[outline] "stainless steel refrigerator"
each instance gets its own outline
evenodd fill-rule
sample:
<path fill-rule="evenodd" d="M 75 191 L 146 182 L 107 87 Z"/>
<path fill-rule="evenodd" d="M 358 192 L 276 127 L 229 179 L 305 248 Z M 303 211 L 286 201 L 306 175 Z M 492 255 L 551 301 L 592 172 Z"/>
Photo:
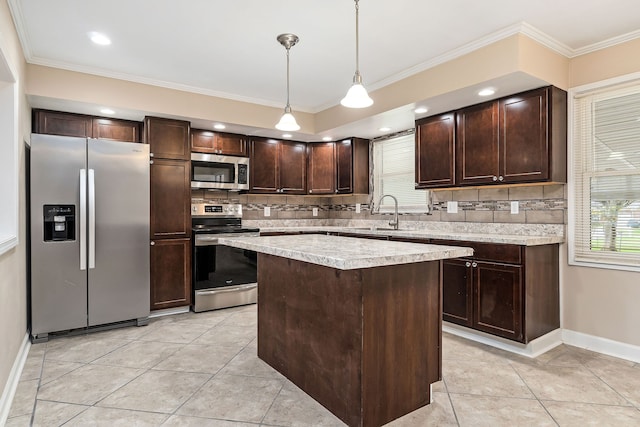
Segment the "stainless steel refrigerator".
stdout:
<path fill-rule="evenodd" d="M 30 161 L 30 298 L 31 334 L 33 342 L 47 340 L 49 333 L 133 320 L 140 324 L 147 323 L 149 312 L 149 146 L 144 144 L 81 138 L 34 134 L 31 138 Z"/>

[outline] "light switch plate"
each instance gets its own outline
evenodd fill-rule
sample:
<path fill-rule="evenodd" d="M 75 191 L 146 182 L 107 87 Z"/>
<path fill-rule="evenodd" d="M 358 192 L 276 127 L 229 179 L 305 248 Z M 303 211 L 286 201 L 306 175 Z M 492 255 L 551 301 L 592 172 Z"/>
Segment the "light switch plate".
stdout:
<path fill-rule="evenodd" d="M 313 217 L 318 216 L 318 209 L 319 208 L 316 207 L 312 208 L 312 215 L 315 216 Z"/>
<path fill-rule="evenodd" d="M 264 215 L 265 217 L 269 217 L 271 213 L 270 212 L 270 208 L 269 206 L 265 206 L 264 209 Z"/>
<path fill-rule="evenodd" d="M 458 202 L 456 201 L 448 201 L 447 204 L 447 213 L 458 213 Z"/>
<path fill-rule="evenodd" d="M 356 203 L 355 206 L 355 213 L 360 213 L 361 211 L 361 205 L 360 203 Z"/>
<path fill-rule="evenodd" d="M 511 201 L 511 214 L 518 214 L 519 212 L 519 202 L 517 201 Z"/>

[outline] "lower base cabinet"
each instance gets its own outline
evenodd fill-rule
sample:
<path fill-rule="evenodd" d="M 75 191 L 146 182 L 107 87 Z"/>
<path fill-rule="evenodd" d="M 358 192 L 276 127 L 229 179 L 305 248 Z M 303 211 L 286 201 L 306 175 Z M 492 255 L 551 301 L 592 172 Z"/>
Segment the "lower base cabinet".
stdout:
<path fill-rule="evenodd" d="M 434 241 L 430 243 L 474 247 L 474 258 L 443 260 L 443 320 L 522 343 L 526 343 L 560 327 L 559 314 L 559 272 L 558 245 L 525 246 L 453 241 Z"/>
<path fill-rule="evenodd" d="M 190 238 L 184 239 L 164 239 L 152 241 L 150 253 L 151 280 L 150 287 L 150 309 L 154 310 L 186 306 L 191 304 L 191 247 Z"/>

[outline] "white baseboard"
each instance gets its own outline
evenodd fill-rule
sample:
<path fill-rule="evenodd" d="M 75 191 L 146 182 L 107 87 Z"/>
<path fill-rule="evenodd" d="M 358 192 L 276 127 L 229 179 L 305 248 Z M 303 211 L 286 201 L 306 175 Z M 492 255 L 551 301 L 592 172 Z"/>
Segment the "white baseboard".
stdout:
<path fill-rule="evenodd" d="M 561 329 L 557 329 L 546 334 L 526 344 L 519 343 L 482 332 L 474 330 L 448 322 L 443 322 L 442 330 L 445 332 L 507 351 L 528 357 L 534 358 L 563 343 Z"/>
<path fill-rule="evenodd" d="M 615 357 L 632 361 L 640 364 L 640 346 L 633 345 L 582 333 L 565 329 L 562 332 L 562 341 L 566 344 Z"/>
<path fill-rule="evenodd" d="M 4 426 L 7 420 L 13 400 L 21 375 L 24 366 L 28 355 L 31 344 L 29 338 L 29 333 L 27 332 L 23 340 L 10 372 L 1 397 L 0 398 L 0 426 Z"/>

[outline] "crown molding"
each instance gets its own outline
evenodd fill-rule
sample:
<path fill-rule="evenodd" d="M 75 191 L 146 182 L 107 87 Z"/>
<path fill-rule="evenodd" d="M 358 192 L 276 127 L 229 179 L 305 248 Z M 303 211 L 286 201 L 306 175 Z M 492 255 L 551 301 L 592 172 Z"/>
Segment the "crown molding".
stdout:
<path fill-rule="evenodd" d="M 18 35 L 19 40 L 21 44 L 26 61 L 29 62 L 32 57 L 31 44 L 25 29 L 26 28 L 25 21 L 22 11 L 21 4 L 19 0 L 8 0 L 7 2 L 14 22 L 14 26 Z"/>
<path fill-rule="evenodd" d="M 575 57 L 583 55 L 614 46 L 620 44 L 633 40 L 640 38 L 640 30 L 636 30 L 631 32 L 618 36 L 577 49 L 573 50 L 573 55 L 570 57 Z"/>

